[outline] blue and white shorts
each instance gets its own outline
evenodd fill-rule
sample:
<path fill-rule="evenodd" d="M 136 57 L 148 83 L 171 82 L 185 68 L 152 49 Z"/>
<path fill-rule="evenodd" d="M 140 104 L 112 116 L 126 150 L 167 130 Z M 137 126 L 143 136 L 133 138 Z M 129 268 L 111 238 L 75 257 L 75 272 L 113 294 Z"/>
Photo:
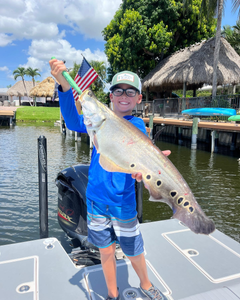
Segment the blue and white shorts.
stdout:
<path fill-rule="evenodd" d="M 87 213 L 88 235 L 88 241 L 99 248 L 105 248 L 116 242 L 120 244 L 122 251 L 128 256 L 136 256 L 144 252 L 142 235 L 139 229 L 139 223 L 137 218 L 136 205 L 135 203 L 129 205 L 119 206 L 112 206 L 99 203 L 87 199 Z"/>

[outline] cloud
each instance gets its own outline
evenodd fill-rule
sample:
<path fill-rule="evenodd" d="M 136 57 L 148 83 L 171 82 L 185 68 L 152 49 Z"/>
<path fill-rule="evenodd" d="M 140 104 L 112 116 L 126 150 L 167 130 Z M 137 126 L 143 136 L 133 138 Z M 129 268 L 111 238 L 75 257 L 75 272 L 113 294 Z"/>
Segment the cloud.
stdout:
<path fill-rule="evenodd" d="M 120 7 L 121 0 L 101 0 L 103 1 L 95 0 L 90 1 L 86 0 L 81 0 L 79 1 L 72 1 L 70 5 L 65 8 L 65 15 L 68 20 L 70 25 L 78 31 L 82 33 L 86 38 L 90 37 L 95 39 L 102 40 L 102 31 L 109 23 L 113 17 L 116 11 Z"/>
<path fill-rule="evenodd" d="M 0 72 L 5 72 L 7 78 L 12 79 L 14 79 L 14 77 L 11 71 L 7 66 L 2 66 L 4 67 L 0 67 Z"/>
<path fill-rule="evenodd" d="M 88 61 L 94 60 L 103 61 L 107 64 L 107 58 L 104 52 L 99 50 L 99 49 L 92 51 L 88 48 L 87 49 L 79 50 L 75 48 L 66 40 L 62 39 L 56 40 L 33 40 L 29 48 L 28 55 L 29 55 L 27 63 L 19 66 L 23 67 L 28 68 L 28 67 L 37 68 L 42 72 L 41 80 L 42 80 L 51 75 L 50 72 L 49 61 L 53 55 L 58 59 L 66 61 L 66 66 L 69 68 L 73 67 L 74 62 L 80 64 L 82 61 L 82 53 Z"/>
<path fill-rule="evenodd" d="M 82 57 L 81 53 L 89 60 L 99 60 L 107 62 L 107 58 L 104 52 L 98 49 L 93 52 L 89 49 L 78 50 L 71 45 L 67 40 L 63 39 L 57 40 L 50 40 L 52 41 L 44 40 L 33 40 L 29 50 L 28 54 L 36 59 L 48 62 L 54 54 L 57 59 L 61 60 L 65 60 L 68 67 L 72 66 L 74 62 L 80 63 L 82 61 Z"/>
<path fill-rule="evenodd" d="M 0 19 L 0 31 L 3 33 L 9 33 L 12 35 L 12 39 L 20 39 L 20 40 L 24 38 L 27 39 L 37 39 L 46 38 L 50 39 L 57 36 L 59 32 L 57 24 L 55 24 L 51 22 L 47 23 L 48 24 L 38 22 L 34 20 L 21 18 L 14 18 L 3 16 Z"/>
<path fill-rule="evenodd" d="M 60 34 L 58 25 L 65 25 L 77 32 L 83 34 L 87 38 L 94 38 L 98 40 L 102 40 L 102 31 L 112 19 L 121 2 L 121 0 L 66 0 L 43 0 L 39 1 L 35 0 L 0 0 L 0 33 L 12 35 L 13 39 L 49 39 L 56 38 Z"/>
<path fill-rule="evenodd" d="M 7 0 L 0 0 L 0 47 L 5 47 L 11 45 L 23 47 L 15 51 L 22 51 L 27 57 L 25 61 L 17 61 L 15 68 L 19 66 L 37 68 L 42 73 L 41 80 L 50 75 L 50 71 L 48 62 L 53 55 L 62 60 L 66 60 L 66 65 L 68 68 L 72 67 L 74 62 L 81 63 L 82 59 L 81 53 L 85 56 L 87 60 L 97 60 L 107 62 L 107 58 L 104 52 L 99 49 L 103 44 L 102 30 L 108 25 L 122 1 L 122 0 L 60 0 Z M 84 48 L 84 41 L 80 43 L 82 49 L 77 49 L 71 45 L 71 41 L 76 41 L 77 37 L 81 42 L 83 37 L 90 40 Z M 28 49 L 24 48 L 25 43 L 14 43 L 15 40 L 31 40 L 31 44 Z M 8 70 L 6 74 L 8 78 L 13 71 Z M 4 65 L 8 66 L 7 60 Z"/>
<path fill-rule="evenodd" d="M 0 71 L 3 71 L 8 72 L 9 71 L 8 67 L 4 66 L 5 67 L 0 67 Z"/>
<path fill-rule="evenodd" d="M 0 47 L 4 47 L 11 43 L 12 43 L 13 37 L 3 33 L 0 33 Z"/>

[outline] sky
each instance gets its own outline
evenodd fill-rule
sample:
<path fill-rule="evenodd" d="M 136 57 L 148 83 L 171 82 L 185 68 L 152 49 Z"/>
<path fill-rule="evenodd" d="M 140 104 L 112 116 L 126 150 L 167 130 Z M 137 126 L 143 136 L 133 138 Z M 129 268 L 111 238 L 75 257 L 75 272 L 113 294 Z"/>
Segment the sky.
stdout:
<path fill-rule="evenodd" d="M 14 70 L 20 67 L 26 67 L 36 68 L 40 70 L 41 77 L 35 79 L 41 81 L 47 77 L 51 76 L 48 61 L 53 56 L 60 60 L 65 60 L 68 68 L 72 67 L 74 62 L 81 63 L 83 54 L 88 61 L 93 60 L 97 60 L 107 62 L 107 58 L 104 52 L 104 42 L 101 32 L 109 23 L 123 0 L 14 0 L 0 0 L 0 88 L 5 88 L 9 85 L 15 85 L 15 81 L 12 74 Z M 222 22 L 222 26 L 227 25 L 234 26 L 238 18 L 238 12 L 232 13 L 232 0 L 225 0 L 225 11 Z M 31 78 L 26 76 L 24 80 L 31 80 Z"/>

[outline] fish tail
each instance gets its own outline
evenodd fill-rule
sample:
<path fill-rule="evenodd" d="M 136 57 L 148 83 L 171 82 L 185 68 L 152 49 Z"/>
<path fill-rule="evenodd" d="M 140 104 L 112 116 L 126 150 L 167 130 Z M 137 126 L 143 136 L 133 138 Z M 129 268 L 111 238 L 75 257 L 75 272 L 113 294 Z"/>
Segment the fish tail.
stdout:
<path fill-rule="evenodd" d="M 206 216 L 203 212 L 204 211 L 198 211 L 196 210 L 193 214 L 180 212 L 176 212 L 173 216 L 173 218 L 176 218 L 181 221 L 195 233 L 198 234 L 203 234 L 208 235 L 212 233 L 215 229 L 215 225 L 213 221 Z"/>

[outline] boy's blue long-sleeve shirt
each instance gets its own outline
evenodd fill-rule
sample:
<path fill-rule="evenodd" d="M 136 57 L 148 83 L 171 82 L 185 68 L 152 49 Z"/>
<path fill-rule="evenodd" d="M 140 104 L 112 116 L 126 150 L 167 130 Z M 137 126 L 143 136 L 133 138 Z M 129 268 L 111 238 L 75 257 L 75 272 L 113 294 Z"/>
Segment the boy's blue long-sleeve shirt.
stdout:
<path fill-rule="evenodd" d="M 120 173 L 118 172 L 109 172 L 104 170 L 99 163 L 99 158 L 100 154 L 98 154 L 94 146 L 92 153 L 91 162 L 89 169 L 88 184 L 86 194 L 87 198 L 96 202 L 103 203 L 107 205 L 120 206 L 134 202 L 135 202 L 135 179 L 132 179 L 131 174 Z M 87 133 L 86 127 L 84 123 L 83 115 L 79 115 L 76 108 L 75 103 L 71 89 L 64 93 L 61 91 L 61 87 L 59 87 L 59 101 L 62 114 L 68 129 L 83 133 Z M 125 118 L 139 129 L 146 134 L 146 130 L 145 125 L 142 119 L 132 116 L 125 116 Z"/>

